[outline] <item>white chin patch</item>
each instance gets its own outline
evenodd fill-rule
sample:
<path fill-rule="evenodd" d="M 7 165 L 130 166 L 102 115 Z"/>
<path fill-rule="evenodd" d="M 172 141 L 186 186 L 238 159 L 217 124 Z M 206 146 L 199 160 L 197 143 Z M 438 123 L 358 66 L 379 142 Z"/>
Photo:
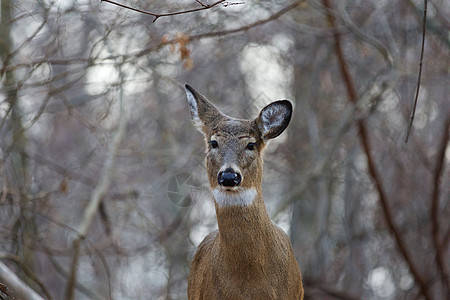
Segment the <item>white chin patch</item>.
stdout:
<path fill-rule="evenodd" d="M 255 189 L 253 188 L 248 189 L 244 188 L 239 188 L 235 190 L 228 191 L 220 187 L 218 187 L 214 189 L 213 188 L 212 193 L 217 204 L 221 207 L 239 206 L 243 207 L 251 205 L 255 198 L 257 193 Z"/>

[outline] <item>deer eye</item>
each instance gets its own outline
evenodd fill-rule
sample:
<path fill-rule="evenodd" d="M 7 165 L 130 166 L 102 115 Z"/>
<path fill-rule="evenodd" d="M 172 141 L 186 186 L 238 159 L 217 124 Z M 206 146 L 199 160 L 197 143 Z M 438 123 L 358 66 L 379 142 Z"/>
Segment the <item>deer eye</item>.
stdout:
<path fill-rule="evenodd" d="M 212 140 L 208 142 L 211 146 L 213 148 L 217 148 L 218 146 L 218 142 L 214 140 Z"/>
<path fill-rule="evenodd" d="M 256 144 L 257 143 L 251 142 L 247 144 L 247 149 L 250 150 L 255 150 Z"/>

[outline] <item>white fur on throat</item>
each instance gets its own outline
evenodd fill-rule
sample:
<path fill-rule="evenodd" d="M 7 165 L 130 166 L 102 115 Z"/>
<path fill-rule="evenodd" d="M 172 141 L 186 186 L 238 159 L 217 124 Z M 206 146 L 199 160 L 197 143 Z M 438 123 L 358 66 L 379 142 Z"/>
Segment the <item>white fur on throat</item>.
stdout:
<path fill-rule="evenodd" d="M 254 188 L 246 189 L 240 189 L 236 191 L 230 192 L 225 191 L 223 188 L 218 187 L 214 189 L 213 188 L 212 193 L 216 202 L 220 207 L 239 206 L 247 206 L 251 205 L 255 198 L 257 194 L 256 190 Z"/>

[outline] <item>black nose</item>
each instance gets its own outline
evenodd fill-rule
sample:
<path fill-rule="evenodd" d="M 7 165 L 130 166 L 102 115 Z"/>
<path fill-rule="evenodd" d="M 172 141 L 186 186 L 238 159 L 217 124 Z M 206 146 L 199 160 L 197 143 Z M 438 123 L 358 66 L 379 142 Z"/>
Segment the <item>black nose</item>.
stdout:
<path fill-rule="evenodd" d="M 218 176 L 218 183 L 222 186 L 231 187 L 238 186 L 241 182 L 241 175 L 231 168 L 227 168 L 225 171 L 219 173 Z"/>

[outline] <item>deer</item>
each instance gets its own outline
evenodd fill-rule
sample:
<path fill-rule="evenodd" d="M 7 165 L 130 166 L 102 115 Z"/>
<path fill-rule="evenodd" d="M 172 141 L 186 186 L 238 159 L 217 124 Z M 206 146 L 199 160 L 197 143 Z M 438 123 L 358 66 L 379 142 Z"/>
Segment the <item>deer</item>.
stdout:
<path fill-rule="evenodd" d="M 303 299 L 303 288 L 301 272 L 288 235 L 269 218 L 262 195 L 263 149 L 268 141 L 280 135 L 286 128 L 290 122 L 293 110 L 292 104 L 287 100 L 279 100 L 271 103 L 263 108 L 256 119 L 252 120 L 233 118 L 224 114 L 205 97 L 188 85 L 185 86 L 191 120 L 196 128 L 203 133 L 206 143 L 206 165 L 207 175 L 216 213 L 218 229 L 208 234 L 196 249 L 188 277 L 188 300 L 207 299 Z"/>

